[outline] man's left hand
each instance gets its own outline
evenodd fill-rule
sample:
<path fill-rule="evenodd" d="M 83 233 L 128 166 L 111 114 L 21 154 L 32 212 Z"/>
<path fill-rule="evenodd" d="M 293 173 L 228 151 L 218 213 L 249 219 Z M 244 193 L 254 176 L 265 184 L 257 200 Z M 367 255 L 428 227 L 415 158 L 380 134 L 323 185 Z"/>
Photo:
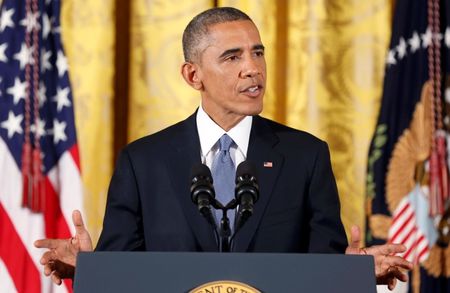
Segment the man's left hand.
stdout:
<path fill-rule="evenodd" d="M 399 256 L 394 255 L 406 251 L 406 246 L 399 244 L 388 244 L 380 245 L 364 248 L 360 248 L 361 242 L 361 234 L 358 226 L 353 226 L 351 230 L 351 239 L 350 244 L 347 248 L 345 254 L 362 255 L 372 255 L 374 258 L 377 284 L 382 285 L 382 284 L 387 285 L 390 290 L 394 290 L 397 280 L 405 282 L 408 280 L 408 275 L 404 271 L 412 270 L 413 264 Z"/>

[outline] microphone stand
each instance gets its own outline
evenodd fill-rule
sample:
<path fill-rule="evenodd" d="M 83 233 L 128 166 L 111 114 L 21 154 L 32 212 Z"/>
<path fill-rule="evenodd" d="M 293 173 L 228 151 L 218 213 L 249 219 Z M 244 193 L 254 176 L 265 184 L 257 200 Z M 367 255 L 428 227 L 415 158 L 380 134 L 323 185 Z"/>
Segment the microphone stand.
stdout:
<path fill-rule="evenodd" d="M 231 230 L 229 220 L 227 216 L 227 209 L 223 208 L 222 211 L 222 218 L 220 222 L 220 229 L 219 227 L 220 234 L 219 232 L 220 237 L 219 250 L 221 252 L 230 252 L 231 247 L 230 246 L 229 238 L 231 234 Z"/>
<path fill-rule="evenodd" d="M 230 210 L 235 209 L 237 206 L 237 200 L 233 199 L 225 206 L 223 206 L 219 201 L 215 200 L 214 199 L 213 204 L 212 204 L 215 209 L 219 209 L 222 210 L 222 219 L 220 220 L 219 235 L 220 239 L 219 244 L 219 252 L 230 252 L 231 250 L 231 233 L 230 222 L 227 216 L 227 211 Z"/>

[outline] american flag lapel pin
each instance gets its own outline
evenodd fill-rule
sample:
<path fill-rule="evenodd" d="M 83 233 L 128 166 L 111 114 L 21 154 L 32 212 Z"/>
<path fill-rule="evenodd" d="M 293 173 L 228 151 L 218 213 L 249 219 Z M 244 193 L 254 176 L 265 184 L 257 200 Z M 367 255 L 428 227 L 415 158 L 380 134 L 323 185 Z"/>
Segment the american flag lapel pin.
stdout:
<path fill-rule="evenodd" d="M 269 161 L 265 161 L 263 164 L 263 167 L 268 168 L 272 168 L 273 166 L 273 162 Z"/>

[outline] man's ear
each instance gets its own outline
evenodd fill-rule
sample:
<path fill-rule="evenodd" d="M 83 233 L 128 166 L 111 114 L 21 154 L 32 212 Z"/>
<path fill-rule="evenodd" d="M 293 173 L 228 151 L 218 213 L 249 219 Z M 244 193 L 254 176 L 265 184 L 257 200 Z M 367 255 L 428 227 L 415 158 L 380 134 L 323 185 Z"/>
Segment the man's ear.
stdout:
<path fill-rule="evenodd" d="M 201 90 L 203 87 L 203 85 L 199 75 L 199 69 L 197 64 L 192 63 L 188 62 L 184 62 L 181 67 L 181 73 L 185 81 L 192 87 L 197 90 Z"/>

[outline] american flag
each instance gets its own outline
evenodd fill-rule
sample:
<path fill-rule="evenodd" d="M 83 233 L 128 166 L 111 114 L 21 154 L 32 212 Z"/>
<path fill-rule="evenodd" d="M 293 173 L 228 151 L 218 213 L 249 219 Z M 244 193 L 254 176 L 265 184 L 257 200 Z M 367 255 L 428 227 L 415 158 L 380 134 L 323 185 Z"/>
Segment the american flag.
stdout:
<path fill-rule="evenodd" d="M 264 167 L 268 168 L 272 168 L 273 166 L 273 162 L 266 161 L 268 162 L 264 162 L 263 165 Z"/>
<path fill-rule="evenodd" d="M 52 285 L 51 280 L 43 275 L 39 260 L 43 252 L 32 245 L 35 240 L 43 238 L 68 238 L 74 232 L 71 223 L 71 210 L 82 208 L 82 189 L 77 141 L 75 128 L 73 103 L 68 73 L 68 65 L 62 45 L 59 14 L 60 16 L 61 0 L 3 0 L 0 9 L 0 292 L 72 292 L 69 282 L 62 286 Z"/>
<path fill-rule="evenodd" d="M 367 190 L 371 200 L 371 213 L 369 223 L 372 237 L 367 240 L 369 245 L 386 242 L 405 244 L 407 251 L 400 255 L 415 263 L 421 272 L 419 277 L 414 273 L 412 285 L 416 286 L 420 282 L 421 292 L 449 292 L 444 288 L 449 288 L 450 280 L 443 275 L 441 279 L 433 277 L 424 269 L 424 265 L 429 260 L 441 268 L 440 261 L 445 262 L 443 254 L 436 257 L 430 257 L 437 246 L 438 236 L 438 223 L 448 205 L 448 180 L 445 139 L 449 139 L 448 129 L 442 128 L 444 114 L 442 102 L 450 103 L 450 95 L 444 99 L 440 96 L 443 83 L 448 83 L 450 68 L 450 8 L 449 1 L 431 0 L 396 0 L 391 41 L 386 58 L 386 68 L 381 106 L 376 129 L 372 140 L 368 162 Z M 380 231 L 389 225 L 388 231 Z M 428 92 L 428 88 L 434 89 Z"/>

